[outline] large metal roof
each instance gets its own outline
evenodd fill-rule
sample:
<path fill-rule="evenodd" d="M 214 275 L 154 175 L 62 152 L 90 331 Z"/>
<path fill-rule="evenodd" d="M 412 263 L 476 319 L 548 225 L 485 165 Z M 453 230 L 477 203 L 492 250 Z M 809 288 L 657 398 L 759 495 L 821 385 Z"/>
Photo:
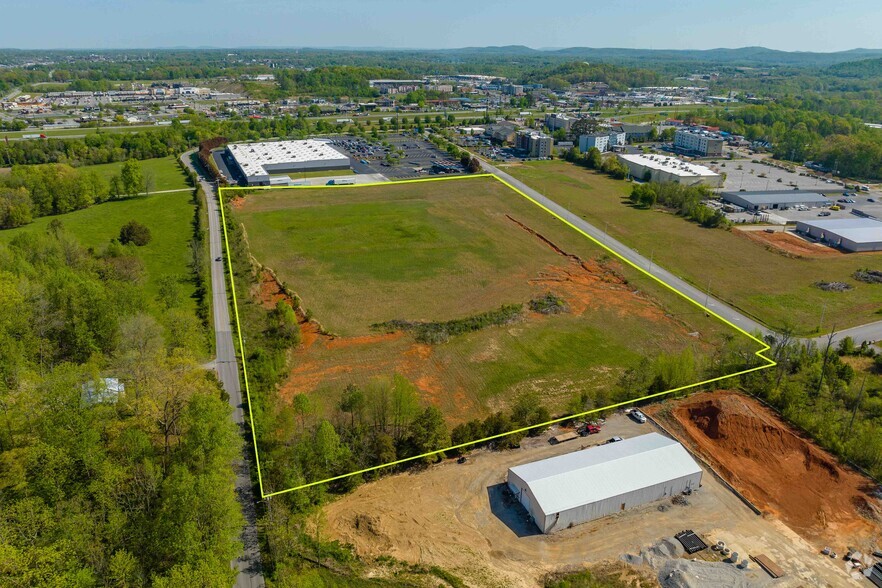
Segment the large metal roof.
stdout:
<path fill-rule="evenodd" d="M 826 232 L 828 242 L 832 234 L 856 243 L 873 243 L 882 241 L 882 222 L 869 218 L 847 218 L 845 219 L 835 219 L 811 221 L 800 221 L 797 226 L 801 224 Z"/>
<path fill-rule="evenodd" d="M 822 204 L 830 204 L 834 203 L 823 195 L 816 192 L 808 191 L 784 190 L 772 190 L 770 191 L 725 192 L 721 195 L 725 201 L 729 197 L 737 197 L 754 205 L 815 203 Z"/>
<path fill-rule="evenodd" d="M 509 470 L 528 484 L 541 510 L 547 515 L 621 495 L 636 490 L 701 472 L 701 468 L 679 443 L 657 433 L 649 434 L 514 467 Z"/>

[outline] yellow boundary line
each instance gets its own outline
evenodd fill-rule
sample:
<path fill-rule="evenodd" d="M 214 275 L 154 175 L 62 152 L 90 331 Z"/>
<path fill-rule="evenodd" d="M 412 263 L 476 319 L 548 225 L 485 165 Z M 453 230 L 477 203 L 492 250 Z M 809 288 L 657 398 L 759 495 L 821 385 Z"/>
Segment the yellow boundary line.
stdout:
<path fill-rule="evenodd" d="M 541 427 L 545 427 L 568 420 L 585 416 L 631 404 L 660 397 L 677 392 L 717 382 L 775 366 L 776 362 L 763 354 L 771 348 L 765 342 L 719 315 L 708 307 L 701 304 L 629 260 L 512 185 L 494 174 L 484 173 L 467 176 L 459 176 L 341 185 L 258 187 L 222 187 L 218 189 L 224 242 L 239 346 L 241 357 L 242 369 L 257 469 L 260 495 L 264 499 L 322 484 L 440 454 L 444 452 L 467 447 Z M 254 429 L 243 337 L 240 323 L 224 209 L 223 194 L 227 191 L 256 191 L 286 189 L 347 189 L 371 186 L 387 186 L 399 184 L 462 180 L 490 177 L 494 179 L 565 224 L 623 262 L 722 322 L 760 345 L 755 355 L 766 362 L 765 364 L 726 375 L 594 409 L 566 416 L 461 444 L 380 465 L 367 468 L 286 489 L 268 493 L 264 492 L 257 441 Z"/>

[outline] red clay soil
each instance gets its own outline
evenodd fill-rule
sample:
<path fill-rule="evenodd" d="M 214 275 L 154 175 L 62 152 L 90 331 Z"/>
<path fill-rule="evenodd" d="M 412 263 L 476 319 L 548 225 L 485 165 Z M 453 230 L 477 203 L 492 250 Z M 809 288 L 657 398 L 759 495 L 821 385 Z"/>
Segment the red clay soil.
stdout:
<path fill-rule="evenodd" d="M 830 247 L 818 245 L 807 241 L 790 233 L 777 231 L 773 233 L 767 233 L 763 231 L 754 231 L 734 230 L 735 233 L 765 246 L 772 251 L 792 257 L 803 257 L 812 258 L 845 255 L 840 251 Z"/>
<path fill-rule="evenodd" d="M 820 545 L 848 542 L 859 543 L 882 530 L 882 504 L 867 493 L 873 490 L 873 481 L 840 464 L 837 459 L 797 433 L 775 413 L 751 398 L 732 391 L 717 391 L 697 394 L 674 403 L 650 407 L 649 412 L 676 431 L 683 441 L 710 463 L 722 476 L 762 510 L 775 515 L 803 537 Z M 661 409 L 670 405 L 670 413 Z"/>

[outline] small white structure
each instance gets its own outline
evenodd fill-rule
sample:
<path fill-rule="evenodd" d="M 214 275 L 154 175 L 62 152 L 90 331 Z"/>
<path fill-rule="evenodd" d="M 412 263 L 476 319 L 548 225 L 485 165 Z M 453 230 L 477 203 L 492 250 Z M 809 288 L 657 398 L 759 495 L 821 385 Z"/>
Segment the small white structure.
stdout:
<path fill-rule="evenodd" d="M 116 378 L 103 378 L 96 381 L 92 381 L 88 382 L 82 386 L 81 400 L 85 406 L 91 406 L 102 403 L 115 404 L 118 400 L 125 390 L 125 385 Z"/>
<path fill-rule="evenodd" d="M 258 143 L 238 143 L 228 145 L 227 150 L 249 185 L 270 185 L 270 175 L 304 171 L 348 169 L 350 165 L 349 157 L 336 150 L 326 140 L 309 139 Z"/>
<path fill-rule="evenodd" d="M 673 182 L 688 185 L 704 184 L 713 187 L 719 187 L 722 183 L 722 177 L 708 167 L 683 161 L 677 158 L 665 155 L 619 154 L 619 160 L 629 168 L 631 176 L 640 180 L 649 179 L 656 182 Z"/>
<path fill-rule="evenodd" d="M 700 487 L 702 471 L 699 466 L 679 443 L 657 433 L 651 433 L 641 436 L 514 467 L 508 470 L 507 484 L 543 533 L 549 533 L 651 502 L 676 495 Z"/>

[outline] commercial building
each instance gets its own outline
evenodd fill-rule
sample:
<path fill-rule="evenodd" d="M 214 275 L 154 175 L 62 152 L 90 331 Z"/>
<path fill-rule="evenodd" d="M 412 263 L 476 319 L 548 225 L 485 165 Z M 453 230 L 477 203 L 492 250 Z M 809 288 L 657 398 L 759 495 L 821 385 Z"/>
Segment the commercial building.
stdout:
<path fill-rule="evenodd" d="M 703 471 L 679 443 L 657 433 L 651 433 L 637 437 L 514 467 L 508 470 L 507 485 L 543 533 L 550 533 L 634 507 L 699 488 Z"/>
<path fill-rule="evenodd" d="M 609 148 L 612 149 L 618 146 L 624 146 L 627 141 L 626 133 L 610 130 L 608 134 L 609 140 Z"/>
<path fill-rule="evenodd" d="M 551 137 L 537 131 L 525 130 L 520 130 L 517 134 L 515 147 L 527 153 L 526 154 L 530 157 L 542 158 L 551 156 L 553 141 Z"/>
<path fill-rule="evenodd" d="M 722 155 L 723 149 L 724 139 L 722 135 L 699 128 L 679 129 L 675 134 L 673 146 L 675 151 L 685 154 L 704 157 L 714 157 Z"/>
<path fill-rule="evenodd" d="M 582 135 L 579 139 L 579 149 L 583 154 L 593 147 L 602 152 L 609 150 L 610 135 L 605 133 L 594 133 L 592 134 Z"/>
<path fill-rule="evenodd" d="M 659 182 L 673 182 L 688 185 L 697 185 L 702 184 L 714 187 L 722 186 L 722 178 L 719 174 L 704 166 L 686 162 L 669 156 L 659 155 L 627 154 L 618 154 L 619 160 L 628 167 L 631 175 L 638 179 Z"/>
<path fill-rule="evenodd" d="M 776 190 L 774 191 L 756 191 L 722 192 L 721 199 L 725 202 L 741 207 L 748 211 L 754 212 L 764 210 L 783 210 L 791 208 L 805 207 L 809 208 L 826 207 L 833 203 L 821 194 L 815 192 L 791 190 Z"/>
<path fill-rule="evenodd" d="M 580 151 L 584 153 L 593 146 L 602 152 L 611 151 L 616 147 L 625 145 L 626 141 L 626 134 L 622 132 L 617 132 L 612 131 L 608 132 L 600 132 L 579 136 L 579 145 Z"/>
<path fill-rule="evenodd" d="M 499 143 L 509 143 L 514 141 L 518 127 L 514 123 L 504 122 L 486 125 L 485 127 L 484 136 L 493 141 Z"/>
<path fill-rule="evenodd" d="M 350 165 L 349 157 L 333 148 L 327 141 L 312 139 L 257 143 L 241 143 L 227 145 L 227 153 L 249 186 L 270 185 L 270 174 L 283 174 L 294 172 L 348 169 Z"/>
<path fill-rule="evenodd" d="M 568 133 L 575 120 L 565 114 L 551 113 L 545 115 L 545 125 L 549 130 L 554 131 L 560 129 L 562 129 Z"/>
<path fill-rule="evenodd" d="M 851 252 L 882 251 L 882 222 L 869 218 L 848 218 L 811 221 L 798 221 L 796 231 L 832 246 Z"/>
<path fill-rule="evenodd" d="M 612 124 L 612 131 L 619 133 L 625 133 L 627 141 L 645 141 L 649 139 L 652 129 L 652 125 L 635 124 L 627 123 Z"/>

